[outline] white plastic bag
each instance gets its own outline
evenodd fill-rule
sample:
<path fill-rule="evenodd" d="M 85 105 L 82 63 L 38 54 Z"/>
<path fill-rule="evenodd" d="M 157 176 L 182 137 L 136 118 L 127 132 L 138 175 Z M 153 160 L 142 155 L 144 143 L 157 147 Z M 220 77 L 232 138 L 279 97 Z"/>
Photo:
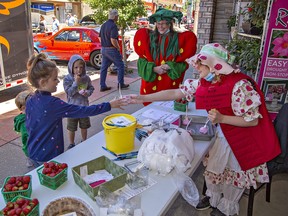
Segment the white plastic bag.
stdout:
<path fill-rule="evenodd" d="M 138 154 L 137 159 L 145 164 L 145 166 L 152 170 L 156 170 L 159 174 L 164 175 L 168 174 L 174 167 L 184 172 L 191 167 L 191 163 L 194 157 L 194 146 L 192 138 L 187 131 L 181 128 L 165 130 L 158 129 L 152 132 L 144 141 L 139 150 Z"/>
<path fill-rule="evenodd" d="M 178 170 L 175 170 L 174 174 L 173 172 L 173 177 L 179 191 L 183 197 L 188 203 L 194 207 L 196 207 L 199 202 L 199 192 L 193 180 L 188 176 L 184 173 Z"/>

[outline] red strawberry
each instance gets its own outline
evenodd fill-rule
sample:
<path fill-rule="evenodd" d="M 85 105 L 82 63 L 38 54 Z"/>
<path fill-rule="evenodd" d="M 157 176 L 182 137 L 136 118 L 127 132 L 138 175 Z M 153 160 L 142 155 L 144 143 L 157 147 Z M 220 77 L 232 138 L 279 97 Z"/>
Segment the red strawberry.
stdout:
<path fill-rule="evenodd" d="M 24 190 L 28 189 L 29 185 L 28 184 L 24 184 L 23 187 Z"/>
<path fill-rule="evenodd" d="M 30 180 L 30 176 L 24 176 L 23 179 L 23 183 L 29 184 L 31 179 Z"/>
<path fill-rule="evenodd" d="M 44 166 L 45 168 L 49 168 L 49 164 L 46 162 L 44 162 Z"/>
<path fill-rule="evenodd" d="M 12 177 L 6 182 L 10 184 L 15 184 L 16 182 L 16 177 Z"/>
<path fill-rule="evenodd" d="M 21 215 L 22 211 L 22 209 L 21 208 L 17 208 L 15 213 L 17 214 L 15 215 Z"/>
<path fill-rule="evenodd" d="M 16 209 L 13 209 L 8 212 L 8 216 L 14 216 L 16 213 Z"/>
<path fill-rule="evenodd" d="M 68 165 L 66 163 L 62 163 L 61 166 L 62 169 L 64 169 L 68 167 Z"/>
<path fill-rule="evenodd" d="M 53 162 L 48 162 L 49 166 L 49 168 L 54 168 L 55 167 L 55 163 Z"/>
<path fill-rule="evenodd" d="M 22 210 L 25 215 L 28 215 L 30 212 L 32 208 L 30 208 L 32 207 L 28 205 L 23 209 Z"/>
<path fill-rule="evenodd" d="M 17 186 L 13 186 L 12 191 L 16 191 L 19 190 Z"/>
<path fill-rule="evenodd" d="M 13 208 L 14 208 L 14 203 L 11 202 L 7 202 L 6 206 L 9 210 Z"/>
<path fill-rule="evenodd" d="M 23 177 L 21 176 L 17 176 L 16 178 L 16 182 L 19 181 L 23 182 L 21 181 L 23 181 Z"/>
<path fill-rule="evenodd" d="M 25 202 L 26 201 L 22 198 L 20 198 L 16 200 L 16 203 L 20 206 L 22 206 Z"/>
<path fill-rule="evenodd" d="M 29 206 L 33 209 L 35 207 L 35 203 L 31 201 L 30 200 Z"/>
<path fill-rule="evenodd" d="M 4 215 L 7 215 L 9 210 L 11 210 L 6 206 L 2 211 Z"/>
<path fill-rule="evenodd" d="M 23 181 L 17 180 L 15 184 L 15 185 L 19 187 L 22 186 L 23 183 L 21 182 Z"/>
<path fill-rule="evenodd" d="M 38 199 L 35 198 L 31 201 L 36 205 L 39 203 Z"/>
<path fill-rule="evenodd" d="M 6 184 L 4 188 L 8 191 L 11 191 L 13 187 L 12 185 L 8 183 L 9 184 Z"/>

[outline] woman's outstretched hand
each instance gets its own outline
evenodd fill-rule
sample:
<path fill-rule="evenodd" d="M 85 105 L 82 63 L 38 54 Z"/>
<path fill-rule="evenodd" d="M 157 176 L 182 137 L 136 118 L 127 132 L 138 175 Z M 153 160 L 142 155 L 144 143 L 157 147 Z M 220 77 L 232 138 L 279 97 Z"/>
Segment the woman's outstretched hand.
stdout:
<path fill-rule="evenodd" d="M 132 94 L 128 95 L 123 96 L 123 98 L 127 98 L 126 99 L 129 104 L 140 104 L 144 102 L 140 95 Z"/>

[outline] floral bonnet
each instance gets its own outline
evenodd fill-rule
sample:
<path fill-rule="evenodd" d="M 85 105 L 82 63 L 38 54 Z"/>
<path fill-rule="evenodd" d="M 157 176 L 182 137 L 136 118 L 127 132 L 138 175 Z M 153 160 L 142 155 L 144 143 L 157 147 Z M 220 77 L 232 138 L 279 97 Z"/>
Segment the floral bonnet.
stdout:
<path fill-rule="evenodd" d="M 210 68 L 210 72 L 214 73 L 218 75 L 220 74 L 224 74 L 226 75 L 231 73 L 235 70 L 234 69 L 230 64 L 232 64 L 234 59 L 235 59 L 234 56 L 230 56 L 229 52 L 218 43 L 209 43 L 211 44 L 204 45 L 199 53 L 193 56 L 189 59 L 187 61 L 188 63 L 193 65 L 194 66 L 197 60 L 201 60 L 201 64 L 208 66 Z"/>

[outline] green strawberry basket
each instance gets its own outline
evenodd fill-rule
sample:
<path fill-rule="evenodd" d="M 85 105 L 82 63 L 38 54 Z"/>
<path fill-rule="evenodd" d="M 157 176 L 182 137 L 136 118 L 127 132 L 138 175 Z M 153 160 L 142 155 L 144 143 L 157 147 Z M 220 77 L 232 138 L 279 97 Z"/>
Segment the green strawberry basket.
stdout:
<path fill-rule="evenodd" d="M 189 102 L 185 99 L 180 99 L 182 100 L 174 100 L 174 110 L 184 112 L 186 111 L 186 107 L 187 107 Z"/>
<path fill-rule="evenodd" d="M 11 177 L 21 177 L 19 176 L 8 176 L 4 181 L 3 188 L 2 186 L 1 192 L 6 203 L 10 201 L 14 198 L 19 195 L 30 198 L 32 193 L 32 176 L 30 175 L 24 175 L 26 176 L 30 176 L 30 181 L 27 189 L 23 190 L 9 191 L 5 191 L 5 186 Z"/>
<path fill-rule="evenodd" d="M 87 174 L 89 175 L 93 173 L 98 170 L 105 170 L 113 175 L 114 178 L 111 180 L 101 184 L 102 185 L 110 191 L 112 192 L 123 187 L 124 186 L 126 182 L 127 172 L 124 168 L 118 165 L 108 158 L 104 156 L 95 159 L 79 165 L 72 168 L 72 172 L 75 183 L 93 200 L 95 201 L 95 196 L 97 196 L 99 188 L 100 185 L 96 186 L 97 187 L 92 187 L 87 183 L 83 179 L 80 174 L 80 169 L 87 167 Z"/>
<path fill-rule="evenodd" d="M 27 215 L 27 216 L 38 216 L 40 215 L 39 204 L 38 202 L 37 206 L 36 204 Z M 18 195 L 12 199 L 11 202 L 14 203 L 19 199 L 26 199 L 30 201 L 31 203 L 32 199 L 30 197 L 20 196 L 22 195 Z M 5 215 L 3 211 L 4 211 L 4 207 L 0 212 L 0 216 L 4 216 Z M 25 215 L 27 214 L 22 213 L 19 215 Z M 8 215 L 10 214 L 5 214 Z"/>
<path fill-rule="evenodd" d="M 37 169 L 37 171 L 38 177 L 41 185 L 45 186 L 51 189 L 55 190 L 59 187 L 64 183 L 67 181 L 67 172 L 68 168 L 63 169 L 62 171 L 55 176 L 53 177 L 51 177 L 47 175 L 43 174 L 44 164 Z M 55 161 L 49 161 L 51 162 L 55 162 L 53 163 L 58 164 L 60 163 Z"/>

